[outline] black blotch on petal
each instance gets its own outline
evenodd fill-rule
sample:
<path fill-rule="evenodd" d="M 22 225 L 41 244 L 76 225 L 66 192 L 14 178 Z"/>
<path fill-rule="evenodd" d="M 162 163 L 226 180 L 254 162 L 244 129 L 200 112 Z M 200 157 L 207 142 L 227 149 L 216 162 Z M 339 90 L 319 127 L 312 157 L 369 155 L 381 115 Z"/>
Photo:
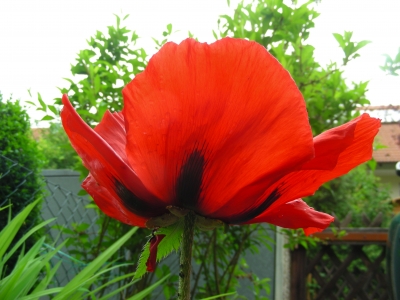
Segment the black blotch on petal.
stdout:
<path fill-rule="evenodd" d="M 204 170 L 205 166 L 205 159 L 203 153 L 199 150 L 194 150 L 186 159 L 182 166 L 178 177 L 176 182 L 175 189 L 175 193 L 178 206 L 194 210 L 196 209 L 200 196 Z"/>
<path fill-rule="evenodd" d="M 280 197 L 281 195 L 279 192 L 278 187 L 271 192 L 271 193 L 259 206 L 252 209 L 248 211 L 231 218 L 227 221 L 227 223 L 232 224 L 238 224 L 246 222 L 256 217 L 262 213 Z"/>
<path fill-rule="evenodd" d="M 159 216 L 162 212 L 159 207 L 155 207 L 148 203 L 144 200 L 139 198 L 119 181 L 116 179 L 114 179 L 115 191 L 119 197 L 122 201 L 124 206 L 130 211 L 135 214 L 142 217 L 149 218 Z"/>

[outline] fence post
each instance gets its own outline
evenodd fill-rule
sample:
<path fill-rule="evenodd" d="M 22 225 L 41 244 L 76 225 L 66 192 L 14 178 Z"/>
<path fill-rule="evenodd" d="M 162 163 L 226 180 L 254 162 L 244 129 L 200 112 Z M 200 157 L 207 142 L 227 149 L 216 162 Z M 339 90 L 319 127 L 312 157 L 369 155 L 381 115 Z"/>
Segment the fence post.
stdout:
<path fill-rule="evenodd" d="M 306 249 L 300 245 L 297 248 L 291 251 L 291 262 L 290 266 L 291 270 L 290 289 L 290 300 L 306 300 L 306 276 L 305 272 L 306 268 Z"/>
<path fill-rule="evenodd" d="M 389 231 L 389 236 L 387 246 L 386 260 L 388 271 L 388 281 L 391 297 L 394 300 L 400 299 L 400 213 L 392 220 Z"/>

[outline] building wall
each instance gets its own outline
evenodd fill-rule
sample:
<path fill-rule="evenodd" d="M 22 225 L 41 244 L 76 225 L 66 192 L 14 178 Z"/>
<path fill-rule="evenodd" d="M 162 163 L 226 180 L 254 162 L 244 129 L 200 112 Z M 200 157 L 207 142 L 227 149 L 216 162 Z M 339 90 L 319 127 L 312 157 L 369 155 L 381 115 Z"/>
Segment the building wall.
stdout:
<path fill-rule="evenodd" d="M 388 184 L 390 187 L 391 198 L 396 199 L 400 197 L 400 176 L 397 176 L 396 173 L 395 169 L 395 165 L 394 163 L 392 164 L 388 164 L 380 165 L 376 168 L 375 173 L 375 175 L 381 178 L 381 182 L 384 184 Z"/>

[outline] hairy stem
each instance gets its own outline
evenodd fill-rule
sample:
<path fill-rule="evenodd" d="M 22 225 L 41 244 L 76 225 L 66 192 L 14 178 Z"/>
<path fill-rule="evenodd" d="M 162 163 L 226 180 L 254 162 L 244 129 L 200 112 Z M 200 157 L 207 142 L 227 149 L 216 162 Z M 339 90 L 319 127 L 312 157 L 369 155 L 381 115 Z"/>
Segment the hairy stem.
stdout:
<path fill-rule="evenodd" d="M 179 289 L 178 300 L 190 300 L 190 279 L 191 271 L 192 249 L 194 235 L 195 219 L 195 215 L 193 212 L 189 212 L 184 218 L 184 227 L 181 245 L 180 263 L 179 284 Z"/>

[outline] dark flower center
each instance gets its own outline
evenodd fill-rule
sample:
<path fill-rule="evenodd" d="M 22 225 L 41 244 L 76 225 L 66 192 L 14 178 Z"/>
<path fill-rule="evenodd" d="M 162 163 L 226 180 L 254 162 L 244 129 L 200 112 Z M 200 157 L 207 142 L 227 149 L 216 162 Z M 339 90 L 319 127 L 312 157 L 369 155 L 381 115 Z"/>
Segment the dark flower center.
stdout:
<path fill-rule="evenodd" d="M 201 150 L 196 149 L 185 157 L 185 161 L 182 166 L 179 175 L 176 180 L 175 191 L 177 206 L 186 208 L 192 210 L 196 211 L 197 205 L 199 201 L 200 196 L 204 170 L 206 163 L 204 156 Z"/>

